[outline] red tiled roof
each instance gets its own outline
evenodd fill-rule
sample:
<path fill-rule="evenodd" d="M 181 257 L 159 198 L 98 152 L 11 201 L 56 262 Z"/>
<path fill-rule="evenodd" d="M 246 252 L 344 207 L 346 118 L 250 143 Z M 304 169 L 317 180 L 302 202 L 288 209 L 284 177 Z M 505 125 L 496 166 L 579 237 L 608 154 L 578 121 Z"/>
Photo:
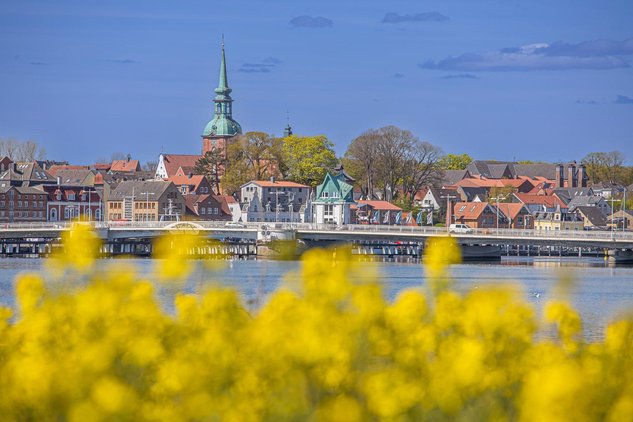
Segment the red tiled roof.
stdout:
<path fill-rule="evenodd" d="M 89 169 L 89 166 L 77 165 L 52 165 L 47 171 L 48 171 L 48 173 L 55 177 L 56 176 L 58 171 L 63 170 L 85 170 Z"/>
<path fill-rule="evenodd" d="M 168 176 L 176 175 L 180 167 L 195 167 L 196 163 L 203 156 L 199 155 L 187 155 L 167 154 L 163 154 L 163 162 Z"/>
<path fill-rule="evenodd" d="M 521 211 L 525 209 L 523 203 L 498 203 L 500 212 L 514 220 Z"/>
<path fill-rule="evenodd" d="M 481 215 L 488 205 L 488 202 L 457 202 L 454 206 L 454 216 L 456 219 L 475 220 Z"/>
<path fill-rule="evenodd" d="M 192 175 L 191 177 L 187 176 L 173 176 L 163 180 L 174 182 L 173 183 L 177 186 L 182 186 L 184 185 L 193 186 L 193 190 L 197 190 L 200 185 L 204 180 L 204 175 Z"/>
<path fill-rule="evenodd" d="M 226 197 L 230 195 L 212 195 L 214 199 L 216 199 L 221 206 L 222 212 L 225 214 L 232 215 L 231 211 L 228 205 L 228 202 Z"/>
<path fill-rule="evenodd" d="M 229 204 L 237 203 L 236 199 L 233 196 L 229 195 L 214 195 L 217 197 L 221 197 Z"/>
<path fill-rule="evenodd" d="M 96 170 L 102 170 L 109 171 L 111 167 L 111 163 L 97 163 L 90 166 L 90 167 Z"/>
<path fill-rule="evenodd" d="M 357 203 L 358 206 L 367 205 L 371 207 L 375 210 L 384 211 L 402 211 L 401 208 L 387 201 L 375 200 L 359 200 Z"/>
<path fill-rule="evenodd" d="M 115 172 L 133 172 L 140 168 L 139 160 L 114 160 L 110 167 L 110 171 Z"/>

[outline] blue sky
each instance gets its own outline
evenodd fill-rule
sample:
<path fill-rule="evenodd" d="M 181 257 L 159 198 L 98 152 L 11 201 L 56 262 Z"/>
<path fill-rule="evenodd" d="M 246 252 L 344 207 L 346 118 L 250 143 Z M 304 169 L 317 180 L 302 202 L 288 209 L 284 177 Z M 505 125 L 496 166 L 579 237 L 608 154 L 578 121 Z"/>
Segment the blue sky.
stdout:
<path fill-rule="evenodd" d="M 154 160 L 161 151 L 173 153 L 199 153 L 201 146 L 200 134 L 211 115 L 211 100 L 218 76 L 220 35 L 225 34 L 230 85 L 233 90 L 234 116 L 246 131 L 256 130 L 281 135 L 288 114 L 295 133 L 307 135 L 327 134 L 341 156 L 352 139 L 367 129 L 393 124 L 406 129 L 452 153 L 466 152 L 478 159 L 525 159 L 553 161 L 579 159 L 591 151 L 621 150 L 632 164 L 633 160 L 633 3 L 629 0 L 549 0 L 336 1 L 262 0 L 200 1 L 145 0 L 127 1 L 0 1 L 0 138 L 35 139 L 47 149 L 48 157 L 86 164 L 120 150 L 144 161 Z"/>

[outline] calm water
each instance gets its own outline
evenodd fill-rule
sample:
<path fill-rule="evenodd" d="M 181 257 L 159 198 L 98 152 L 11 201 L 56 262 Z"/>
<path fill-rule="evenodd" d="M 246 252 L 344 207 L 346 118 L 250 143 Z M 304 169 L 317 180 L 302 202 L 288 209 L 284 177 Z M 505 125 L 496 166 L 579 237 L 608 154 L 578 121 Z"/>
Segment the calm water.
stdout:
<path fill-rule="evenodd" d="M 539 313 L 546 299 L 558 298 L 556 286 L 560 277 L 571 277 L 575 280 L 574 287 L 570 294 L 570 299 L 585 321 L 585 334 L 588 339 L 601 339 L 604 325 L 618 316 L 633 310 L 633 267 L 608 267 L 601 259 L 585 258 L 520 258 L 504 258 L 501 263 L 465 264 L 453 266 L 452 271 L 456 289 L 464 292 L 486 284 L 506 283 L 510 281 L 520 284 L 528 301 L 534 304 Z M 220 269 L 210 272 L 199 267 L 187 283 L 180 285 L 157 284 L 158 298 L 165 311 L 173 312 L 173 298 L 179 292 L 195 293 L 215 284 L 232 287 L 239 291 L 248 307 L 254 309 L 282 283 L 297 280 L 291 274 L 300 268 L 300 262 L 290 261 L 251 260 L 226 262 Z M 391 299 L 402 289 L 425 286 L 425 281 L 421 265 L 417 263 L 380 262 L 366 264 L 376 266 L 380 274 L 386 296 Z M 0 259 L 0 305 L 15 307 L 14 278 L 20 271 L 40 271 L 44 261 L 37 259 L 8 259 Z M 122 260 L 103 260 L 99 264 L 104 271 L 114 271 L 112 264 L 119 262 L 135 266 L 140 275 L 151 277 L 155 263 L 152 259 L 126 259 Z M 62 285 L 60 281 L 49 279 L 48 283 L 55 289 L 55 284 Z"/>

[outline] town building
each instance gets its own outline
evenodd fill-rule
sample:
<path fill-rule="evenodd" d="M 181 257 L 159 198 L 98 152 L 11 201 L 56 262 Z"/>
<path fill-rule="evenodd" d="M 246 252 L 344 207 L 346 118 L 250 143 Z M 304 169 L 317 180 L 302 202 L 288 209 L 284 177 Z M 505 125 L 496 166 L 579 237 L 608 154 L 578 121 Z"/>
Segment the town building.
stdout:
<path fill-rule="evenodd" d="M 356 203 L 355 210 L 356 212 L 352 214 L 352 224 L 369 224 L 392 225 L 396 224 L 400 225 L 405 222 L 406 215 L 403 220 L 403 210 L 399 207 L 387 201 L 377 200 L 361 200 Z"/>
<path fill-rule="evenodd" d="M 48 200 L 46 209 L 47 221 L 71 221 L 80 218 L 90 221 L 102 221 L 104 204 L 99 193 L 92 188 L 78 185 L 44 185 L 36 187 L 45 193 Z"/>
<path fill-rule="evenodd" d="M 43 191 L 32 187 L 14 186 L 2 186 L 0 189 L 0 222 L 6 223 L 21 222 L 46 222 L 47 196 Z"/>
<path fill-rule="evenodd" d="M 534 230 L 551 231 L 578 230 L 584 230 L 584 221 L 575 214 L 567 212 L 567 210 L 560 207 L 552 212 L 542 212 L 536 213 L 534 221 Z"/>
<path fill-rule="evenodd" d="M 421 201 L 417 202 L 417 205 L 426 211 L 439 211 L 443 214 L 446 210 L 447 198 L 451 201 L 459 200 L 460 196 L 455 187 L 439 189 L 434 187 L 429 187 Z"/>
<path fill-rule="evenodd" d="M 185 201 L 178 189 L 172 182 L 159 180 L 134 181 L 121 181 L 115 189 L 111 191 L 107 204 L 107 220 L 137 221 L 159 221 L 180 220 L 185 214 Z"/>
<path fill-rule="evenodd" d="M 354 203 L 353 192 L 353 186 L 344 181 L 344 176 L 337 176 L 327 173 L 322 184 L 317 185 L 315 199 L 311 202 L 312 212 L 312 222 L 319 224 L 334 224 L 339 225 L 350 224 L 352 220 L 351 208 Z"/>
<path fill-rule="evenodd" d="M 224 43 L 222 40 L 220 71 L 218 87 L 214 90 L 216 95 L 213 101 L 214 105 L 214 115 L 211 121 L 208 122 L 204 129 L 202 136 L 203 143 L 202 150 L 202 155 L 216 148 L 225 153 L 228 140 L 243 133 L 239 123 L 233 118 L 232 111 L 232 105 L 233 101 L 230 95 L 232 91 L 228 84 Z"/>
<path fill-rule="evenodd" d="M 155 179 L 166 179 L 178 175 L 186 175 L 190 173 L 195 174 L 195 168 L 197 161 L 203 156 L 199 155 L 168 154 L 167 154 L 160 153 L 155 175 Z"/>
<path fill-rule="evenodd" d="M 574 214 L 583 221 L 583 226 L 586 228 L 607 228 L 607 218 L 598 207 L 590 206 L 577 206 L 570 212 Z"/>
<path fill-rule="evenodd" d="M 453 207 L 452 223 L 457 223 L 466 224 L 472 228 L 493 228 L 497 227 L 497 219 L 499 219 L 498 227 L 507 227 L 508 222 L 504 214 L 500 212 L 495 208 L 486 202 L 456 202 Z"/>
<path fill-rule="evenodd" d="M 109 172 L 114 173 L 134 173 L 138 172 L 142 170 L 139 160 L 132 160 L 129 154 L 126 159 L 122 160 L 113 160 L 110 166 Z"/>
<path fill-rule="evenodd" d="M 607 217 L 607 223 L 608 227 L 616 228 L 621 229 L 631 229 L 633 226 L 633 210 L 620 210 L 612 214 Z"/>
<path fill-rule="evenodd" d="M 278 181 L 272 178 L 268 181 L 250 181 L 240 187 L 240 195 L 242 207 L 242 221 L 249 222 L 306 222 L 305 210 L 309 200 L 310 190 L 309 186 L 289 181 Z"/>
<path fill-rule="evenodd" d="M 212 188 L 208 180 L 205 176 L 201 175 L 190 174 L 188 175 L 176 175 L 165 179 L 166 181 L 170 181 L 176 185 L 182 195 L 197 194 L 197 195 L 212 194 L 213 192 Z"/>
<path fill-rule="evenodd" d="M 498 206 L 499 211 L 506 217 L 506 223 L 505 228 L 520 229 L 532 229 L 534 226 L 534 218 L 526 206 L 522 203 L 499 203 Z M 496 205 L 494 205 L 496 209 Z"/>
<path fill-rule="evenodd" d="M 186 217 L 190 219 L 212 221 L 232 221 L 232 216 L 231 211 L 224 197 L 220 195 L 204 194 L 194 194 L 196 193 L 184 195 L 184 197 L 186 208 Z"/>
<path fill-rule="evenodd" d="M 56 183 L 56 179 L 41 167 L 35 160 L 31 162 L 15 163 L 13 162 L 9 163 L 5 171 L 0 172 L 0 187 L 17 186 L 33 186 Z"/>

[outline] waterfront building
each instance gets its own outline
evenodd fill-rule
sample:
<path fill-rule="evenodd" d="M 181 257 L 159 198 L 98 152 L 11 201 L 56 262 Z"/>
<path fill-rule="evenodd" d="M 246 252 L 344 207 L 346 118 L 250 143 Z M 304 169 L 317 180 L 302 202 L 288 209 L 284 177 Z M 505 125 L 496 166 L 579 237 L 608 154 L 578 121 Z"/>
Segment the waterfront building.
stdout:
<path fill-rule="evenodd" d="M 240 201 L 242 205 L 242 221 L 247 222 L 306 222 L 305 210 L 309 200 L 310 190 L 309 186 L 289 181 L 278 181 L 272 178 L 268 181 L 261 180 L 248 182 L 240 187 Z"/>
<path fill-rule="evenodd" d="M 506 216 L 489 203 L 483 202 L 458 202 L 453 205 L 452 223 L 459 223 L 466 224 L 472 228 L 497 228 L 497 218 L 499 219 L 498 226 L 501 227 L 508 227 L 508 222 Z"/>
<path fill-rule="evenodd" d="M 311 202 L 312 212 L 312 222 L 319 224 L 338 224 L 336 225 L 350 224 L 352 220 L 352 216 L 351 209 L 354 204 L 353 191 L 353 186 L 344 181 L 344 175 L 334 176 L 328 172 L 325 177 L 323 183 L 316 188 L 316 192 L 315 199 Z"/>
<path fill-rule="evenodd" d="M 633 210 L 620 210 L 612 214 L 607 217 L 607 223 L 609 227 L 614 227 L 620 229 L 624 228 L 625 229 L 631 229 L 633 226 Z"/>
<path fill-rule="evenodd" d="M 190 219 L 210 221 L 232 221 L 232 216 L 231 211 L 225 198 L 221 195 L 203 194 L 194 194 L 196 193 L 184 195 L 184 197 L 186 208 L 186 217 Z"/>
<path fill-rule="evenodd" d="M 110 194 L 107 204 L 107 220 L 136 221 L 157 221 L 178 219 L 185 214 L 185 201 L 177 187 L 171 181 L 153 180 L 121 181 Z"/>
<path fill-rule="evenodd" d="M 46 211 L 47 221 L 71 221 L 80 218 L 90 221 L 101 221 L 103 217 L 103 201 L 101 195 L 92 187 L 77 185 L 43 185 L 36 188 L 41 190 L 46 193 L 47 199 Z"/>
<path fill-rule="evenodd" d="M 522 203 L 499 203 L 498 205 L 499 211 L 506 217 L 506 222 L 503 228 L 522 229 L 534 229 L 534 218 L 526 206 Z M 494 203 L 492 206 L 497 207 Z"/>
<path fill-rule="evenodd" d="M 387 201 L 379 200 L 359 200 L 352 208 L 355 212 L 352 213 L 351 224 L 378 224 L 385 225 L 400 224 L 404 222 L 402 214 L 398 217 L 398 213 L 402 213 L 402 209 L 399 207 Z"/>
<path fill-rule="evenodd" d="M 607 225 L 607 220 L 606 216 L 598 207 L 590 206 L 578 206 L 569 212 L 576 214 L 578 218 L 582 220 L 585 228 L 591 227 L 592 229 L 602 228 L 606 229 Z"/>
<path fill-rule="evenodd" d="M 551 231 L 576 230 L 584 230 L 584 223 L 582 219 L 575 214 L 567 212 L 565 208 L 559 206 L 554 212 L 540 212 L 536 213 L 534 221 L 534 229 L 538 230 Z"/>
<path fill-rule="evenodd" d="M 234 137 L 242 134 L 242 129 L 239 123 L 233 118 L 232 109 L 233 100 L 231 96 L 232 89 L 229 87 L 227 74 L 224 41 L 222 41 L 221 50 L 221 56 L 219 80 L 218 87 L 214 90 L 216 94 L 213 101 L 214 105 L 213 109 L 214 113 L 213 118 L 208 122 L 203 131 L 202 137 L 203 143 L 202 150 L 202 154 L 217 148 L 225 153 L 228 140 Z"/>
<path fill-rule="evenodd" d="M 0 186 L 0 222 L 8 223 L 19 222 L 42 222 L 46 221 L 47 195 L 41 190 L 33 187 L 19 186 Z"/>

